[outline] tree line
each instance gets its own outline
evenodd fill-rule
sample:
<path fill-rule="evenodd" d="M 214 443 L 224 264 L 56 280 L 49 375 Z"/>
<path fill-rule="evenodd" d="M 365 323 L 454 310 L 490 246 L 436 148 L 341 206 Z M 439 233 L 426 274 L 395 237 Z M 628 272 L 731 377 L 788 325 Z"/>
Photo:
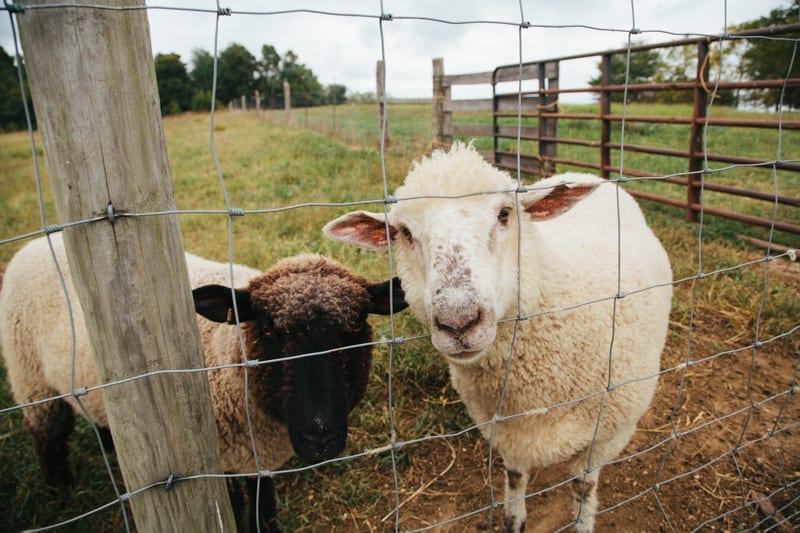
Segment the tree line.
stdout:
<path fill-rule="evenodd" d="M 216 108 L 221 108 L 229 101 L 239 99 L 242 95 L 251 96 L 258 90 L 262 99 L 262 107 L 281 109 L 284 105 L 283 83 L 288 82 L 291 87 L 292 107 L 302 107 L 345 103 L 347 88 L 339 84 L 323 85 L 311 69 L 299 61 L 298 55 L 290 50 L 280 55 L 272 45 L 262 45 L 260 60 L 242 45 L 234 43 L 222 51 L 217 58 Z M 187 111 L 209 111 L 211 106 L 214 58 L 207 50 L 194 49 L 189 66 L 175 53 L 157 54 L 154 59 L 162 116 Z M 0 46 L 0 132 L 27 129 L 16 60 Z M 28 97 L 28 107 L 35 125 L 35 115 L 30 99 L 30 92 L 26 87 L 25 92 Z"/>
<path fill-rule="evenodd" d="M 800 39 L 800 33 L 792 32 L 781 36 L 781 39 L 735 39 L 725 42 L 724 54 L 717 45 L 709 49 L 709 67 L 713 77 L 707 85 L 713 88 L 713 79 L 721 68 L 721 80 L 754 80 L 796 78 L 800 77 L 800 58 L 794 58 L 794 43 L 788 39 Z M 695 80 L 697 45 L 631 52 L 629 66 L 626 55 L 614 54 L 611 59 L 609 84 L 622 85 L 627 80 L 629 84 L 640 84 L 666 82 L 690 82 Z M 800 87 L 788 87 L 783 92 L 779 89 L 746 90 L 736 89 L 724 89 L 716 92 L 714 104 L 735 107 L 744 104 L 776 109 L 781 102 L 786 109 L 800 109 Z M 772 9 L 769 15 L 729 28 L 733 32 L 796 23 L 800 21 L 800 0 L 792 0 L 789 6 Z M 636 91 L 628 94 L 628 102 L 657 103 L 692 103 L 693 92 L 684 90 L 667 90 L 663 91 Z M 590 79 L 590 85 L 597 86 L 601 85 L 602 64 L 598 63 L 598 76 Z M 622 102 L 622 93 L 614 93 L 611 101 Z"/>
<path fill-rule="evenodd" d="M 259 92 L 263 108 L 282 108 L 284 104 L 283 83 L 288 82 L 291 87 L 292 107 L 302 107 L 343 103 L 347 99 L 345 86 L 336 84 L 324 86 L 310 69 L 299 61 L 298 56 L 290 50 L 281 55 L 271 44 L 261 46 L 261 57 L 257 58 L 242 45 L 233 43 L 221 52 L 217 59 L 216 108 L 230 101 Z M 726 41 L 724 55 L 716 45 L 710 50 L 710 63 L 713 73 L 722 68 L 722 79 L 732 80 L 800 78 L 800 58 L 794 58 L 794 43 L 788 39 L 800 39 L 800 33 L 793 32 L 780 39 L 747 39 Z M 214 57 L 204 49 L 194 49 L 189 68 L 177 53 L 159 54 L 154 58 L 162 115 L 191 111 L 208 111 L 211 106 Z M 696 66 L 696 46 L 632 52 L 629 68 L 623 55 L 612 56 L 609 83 L 622 85 L 627 79 L 630 84 L 694 81 Z M 26 129 L 26 123 L 15 59 L 0 47 L 0 132 Z M 779 89 L 747 90 L 722 90 L 717 92 L 715 105 L 737 106 L 743 103 L 773 109 L 780 103 L 787 109 L 800 109 L 800 87 L 787 87 L 784 92 Z M 772 9 L 768 15 L 728 29 L 732 32 L 800 22 L 800 0 L 791 0 L 789 6 Z M 628 94 L 629 101 L 667 103 L 690 103 L 692 96 L 689 91 L 637 91 Z M 594 86 L 600 85 L 600 73 L 589 82 Z M 615 93 L 613 97 L 620 102 L 623 95 Z"/>
<path fill-rule="evenodd" d="M 242 96 L 252 96 L 257 90 L 262 97 L 262 107 L 279 108 L 284 106 L 283 83 L 288 82 L 291 87 L 292 107 L 303 107 L 343 103 L 346 99 L 346 87 L 338 84 L 323 86 L 311 69 L 300 63 L 297 55 L 290 50 L 281 56 L 273 46 L 263 44 L 259 60 L 242 45 L 234 43 L 222 51 L 217 58 L 216 107 Z M 192 54 L 190 71 L 177 54 L 156 54 L 155 67 L 162 115 L 191 111 L 208 111 L 211 105 L 214 58 L 207 50 L 195 49 Z"/>

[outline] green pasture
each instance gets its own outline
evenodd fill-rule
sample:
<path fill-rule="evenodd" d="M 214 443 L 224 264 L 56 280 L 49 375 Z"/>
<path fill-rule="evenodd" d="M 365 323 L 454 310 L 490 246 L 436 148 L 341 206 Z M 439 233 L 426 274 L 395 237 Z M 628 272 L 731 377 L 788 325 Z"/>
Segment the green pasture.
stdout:
<path fill-rule="evenodd" d="M 263 113 L 221 112 L 216 115 L 213 140 L 231 207 L 259 211 L 231 219 L 234 261 L 265 269 L 282 257 L 308 251 L 330 255 L 354 271 L 374 280 L 389 275 L 387 256 L 329 242 L 320 233 L 325 222 L 353 208 L 320 204 L 375 200 L 366 209 L 381 210 L 386 185 L 390 193 L 400 183 L 412 161 L 430 149 L 431 107 L 421 104 L 388 105 L 390 142 L 382 165 L 379 148 L 375 105 L 346 105 L 330 107 Z M 388 391 L 391 365 L 393 427 L 400 441 L 455 431 L 471 424 L 449 383 L 446 366 L 425 338 L 395 346 L 391 354 L 387 345 L 376 349 L 372 378 L 365 401 L 357 408 L 347 454 L 384 446 L 390 438 Z M 73 493 L 61 494 L 43 485 L 29 440 L 21 426 L 21 412 L 0 413 L 0 500 L 5 510 L 0 515 L 0 531 L 12 531 L 51 524 L 86 512 L 115 499 L 91 428 L 82 422 L 73 441 L 72 467 L 78 481 Z M 394 503 L 393 486 L 385 486 L 387 476 L 374 476 L 371 472 L 408 468 L 412 448 L 353 462 L 334 463 L 321 469 L 278 477 L 276 484 L 281 514 L 284 530 L 311 530 L 323 523 L 348 528 L 358 514 L 384 515 Z M 800 310 L 800 284 L 790 279 L 771 280 L 766 288 L 759 266 L 718 275 L 720 283 L 701 287 L 694 297 L 696 314 L 723 309 L 738 319 L 730 327 L 744 323 L 751 328 L 758 305 L 761 332 L 765 338 L 796 326 Z M 765 233 L 718 219 L 706 220 L 702 246 L 698 246 L 698 226 L 685 222 L 682 210 L 642 201 L 645 212 L 671 256 L 676 280 L 698 273 L 698 250 L 702 250 L 703 272 L 726 268 L 763 257 L 765 251 L 739 242 L 735 235 L 745 233 L 765 238 Z M 163 120 L 178 209 L 226 209 L 222 190 L 210 149 L 210 117 L 206 114 L 185 114 Z M 28 133 L 0 135 L 0 241 L 39 230 L 41 225 Z M 186 250 L 217 260 L 228 260 L 228 216 L 219 214 L 182 214 L 179 218 Z M 709 151 L 775 159 L 778 141 L 774 131 L 712 131 L 708 136 Z M 712 173 L 708 179 L 800 198 L 800 174 L 751 169 Z M 625 134 L 626 144 L 654 140 L 665 147 L 684 149 L 688 144 L 688 132 L 672 125 L 629 125 Z M 391 321 L 382 317 L 374 320 L 376 338 L 389 338 L 393 330 L 405 339 L 425 335 L 425 329 L 404 312 Z M 118 505 L 58 531 L 118 531 L 122 524 Z M 683 163 L 625 153 L 626 165 L 664 174 L 684 172 Z M 673 322 L 687 323 L 692 282 L 676 285 Z M 707 199 L 743 212 L 771 217 L 773 207 L 733 198 L 718 198 Z M 38 137 L 36 153 L 43 182 L 45 224 L 57 223 Z M 564 120 L 558 128 L 562 136 L 599 137 L 599 128 Z M 798 132 L 785 131 L 781 140 L 783 159 L 799 158 L 800 146 Z M 0 409 L 15 405 L 0 365 Z M 4 265 L 25 240 L 0 245 L 0 264 Z M 678 195 L 685 194 L 670 185 L 648 182 L 631 185 Z M 778 208 L 778 219 L 799 225 L 800 209 Z M 800 247 L 798 235 L 775 235 L 776 243 Z M 652 113 L 676 113 L 663 108 L 647 108 Z M 664 366 L 676 365 L 675 354 Z M 637 107 L 628 112 L 640 114 L 646 110 Z"/>
<path fill-rule="evenodd" d="M 704 144 L 707 153 L 772 161 L 800 161 L 800 131 L 711 125 L 705 131 Z M 330 136 L 349 146 L 377 146 L 377 107 L 368 105 L 344 105 L 295 110 L 288 114 L 283 111 L 268 111 L 269 120 L 283 121 Z M 717 184 L 774 195 L 797 197 L 800 190 L 800 172 L 774 170 L 768 166 L 740 166 L 709 160 L 702 178 L 704 183 Z M 430 106 L 424 104 L 389 104 L 390 153 L 420 154 L 429 149 L 431 132 Z M 611 142 L 686 151 L 690 148 L 690 126 L 686 124 L 627 122 L 623 130 L 619 122 L 612 123 Z M 800 225 L 800 210 L 789 206 L 704 190 L 703 204 L 710 208 Z M 626 170 L 638 170 L 661 176 L 677 176 L 689 171 L 686 158 L 641 153 L 631 150 L 611 150 L 611 162 L 616 168 L 622 164 Z M 624 106 L 614 103 L 611 113 L 616 115 L 691 118 L 691 105 L 635 104 Z M 759 228 L 704 214 L 704 219 L 709 231 L 718 232 L 733 240 L 741 234 L 765 240 L 770 240 L 770 228 Z M 598 142 L 601 134 L 601 121 L 561 118 L 558 124 L 558 137 Z M 634 178 L 627 187 L 682 201 L 686 201 L 686 187 L 657 180 Z M 562 144 L 558 148 L 558 158 L 600 164 L 599 148 Z M 709 118 L 778 119 L 778 114 L 754 111 L 740 111 L 712 105 L 708 110 Z M 491 115 L 484 113 L 453 113 L 453 122 L 457 124 L 492 124 Z M 782 246 L 800 247 L 800 235 L 778 232 L 773 235 L 773 241 Z M 562 106 L 561 112 L 597 114 L 597 105 L 574 105 Z M 674 216 L 686 216 L 681 209 L 653 202 L 652 209 Z M 535 155 L 539 151 L 535 142 L 521 141 L 521 153 Z M 513 139 L 500 139 L 500 150 L 516 151 L 517 141 Z M 492 138 L 478 138 L 475 145 L 482 150 L 491 150 Z M 784 112 L 780 117 L 785 121 L 800 121 L 800 112 Z M 583 168 L 560 164 L 558 172 L 576 171 L 587 172 Z M 515 125 L 516 117 L 499 119 L 500 125 Z M 523 126 L 536 126 L 536 119 L 522 119 Z M 472 138 L 460 137 L 466 142 Z"/>

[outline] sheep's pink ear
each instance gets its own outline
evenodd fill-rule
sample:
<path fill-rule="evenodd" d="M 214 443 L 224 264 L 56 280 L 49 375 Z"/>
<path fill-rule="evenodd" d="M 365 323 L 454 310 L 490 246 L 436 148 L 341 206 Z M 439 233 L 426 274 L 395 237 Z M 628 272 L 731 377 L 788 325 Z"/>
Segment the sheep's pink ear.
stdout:
<path fill-rule="evenodd" d="M 192 291 L 196 312 L 202 316 L 214 322 L 235 324 L 232 293 L 229 287 L 212 284 L 197 288 Z M 252 309 L 250 295 L 247 291 L 237 289 L 234 291 L 236 302 L 236 309 L 241 323 L 255 318 Z"/>
<path fill-rule="evenodd" d="M 366 249 L 377 250 L 385 249 L 388 245 L 386 224 L 384 215 L 380 213 L 372 213 L 364 211 L 355 211 L 335 219 L 324 226 L 323 233 L 330 239 L 356 245 Z M 393 239 L 397 230 L 389 225 L 389 238 Z"/>
<path fill-rule="evenodd" d="M 532 221 L 544 221 L 558 216 L 568 211 L 575 205 L 595 190 L 600 182 L 590 183 L 562 183 L 550 188 L 533 190 L 521 196 L 521 204 L 524 211 L 529 214 Z"/>

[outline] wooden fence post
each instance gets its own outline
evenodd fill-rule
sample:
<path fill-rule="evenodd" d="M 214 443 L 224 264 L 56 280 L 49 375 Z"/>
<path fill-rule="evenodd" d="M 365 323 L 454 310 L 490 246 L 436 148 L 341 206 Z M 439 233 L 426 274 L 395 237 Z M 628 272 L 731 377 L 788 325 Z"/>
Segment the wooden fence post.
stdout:
<path fill-rule="evenodd" d="M 87 219 L 102 213 L 140 213 L 175 209 L 160 112 L 146 10 L 124 11 L 52 6 L 46 9 L 28 9 L 17 17 L 31 89 L 59 220 L 63 222 Z M 71 227 L 63 232 L 73 278 L 84 313 L 100 381 L 107 382 L 158 370 L 202 368 L 204 364 L 177 217 L 110 217 L 106 220 Z M 162 485 L 135 495 L 130 502 L 138 531 L 234 531 L 235 527 L 224 478 L 179 479 L 184 476 L 220 472 L 219 449 L 206 375 L 202 373 L 161 374 L 102 389 L 104 400 L 122 473 L 129 493 L 174 476 L 177 481 L 168 489 Z M 118 7 L 144 7 L 143 0 L 107 0 L 103 4 Z M 54 4 L 54 0 L 26 1 L 26 6 Z"/>
<path fill-rule="evenodd" d="M 442 58 L 433 58 L 433 75 L 432 130 L 432 149 L 449 147 L 452 142 L 452 135 L 447 133 L 447 127 L 451 118 L 450 113 L 445 111 L 445 102 L 450 99 L 450 87 L 444 85 L 444 67 Z"/>
<path fill-rule="evenodd" d="M 286 114 L 286 118 L 288 121 L 291 117 L 290 112 L 291 114 L 291 90 L 290 83 L 284 80 L 283 83 L 284 107 Z"/>
<path fill-rule="evenodd" d="M 600 147 L 600 169 L 601 175 L 604 179 L 608 179 L 610 175 L 611 155 L 610 147 L 611 137 L 611 122 L 609 118 L 612 108 L 612 100 L 613 92 L 606 89 L 611 83 L 611 73 L 612 55 L 608 53 L 602 55 L 601 64 L 601 88 L 604 89 L 600 94 L 601 140 Z"/>
<path fill-rule="evenodd" d="M 380 137 L 381 131 L 383 134 L 383 144 L 384 148 L 388 148 L 390 144 L 390 136 L 389 131 L 388 118 L 385 114 L 385 78 L 384 65 L 383 61 L 379 60 L 376 67 L 376 91 L 377 113 L 377 117 L 379 137 L 379 145 L 381 141 Z"/>
<path fill-rule="evenodd" d="M 335 76 L 334 81 L 330 88 L 332 105 L 332 135 L 336 135 L 336 115 L 337 111 L 336 107 L 337 107 L 336 89 Z"/>
<path fill-rule="evenodd" d="M 558 143 L 554 141 L 558 136 L 558 94 L 548 94 L 540 93 L 538 105 L 539 145 L 539 154 L 542 159 L 542 174 L 546 176 L 553 175 L 556 171 L 556 164 L 554 160 L 557 156 Z M 559 87 L 559 61 L 543 62 L 538 64 L 538 81 L 540 90 L 548 89 L 556 91 Z"/>

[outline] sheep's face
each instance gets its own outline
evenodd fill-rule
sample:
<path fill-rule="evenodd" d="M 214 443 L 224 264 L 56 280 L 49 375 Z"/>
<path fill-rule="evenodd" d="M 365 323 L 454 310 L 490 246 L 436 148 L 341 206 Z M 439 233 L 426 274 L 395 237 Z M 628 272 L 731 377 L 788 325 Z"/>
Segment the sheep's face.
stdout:
<path fill-rule="evenodd" d="M 389 215 L 392 248 L 396 253 L 398 270 L 406 297 L 414 314 L 429 326 L 434 347 L 451 361 L 463 364 L 478 360 L 495 338 L 498 319 L 503 317 L 513 302 L 516 289 L 517 204 L 513 193 L 499 193 L 460 198 L 430 198 L 401 201 L 393 207 Z M 335 239 L 350 230 L 372 226 L 376 238 L 385 241 L 386 227 L 379 214 L 353 214 L 348 221 L 338 219 L 348 227 L 327 225 L 326 232 Z M 372 247 L 380 247 L 380 242 L 374 241 Z"/>
<path fill-rule="evenodd" d="M 478 359 L 495 338 L 497 321 L 505 315 L 513 301 L 516 286 L 513 282 L 516 266 L 515 255 L 517 236 L 516 204 L 513 194 L 504 193 L 456 199 L 423 199 L 397 203 L 389 215 L 390 225 L 397 230 L 391 244 L 396 253 L 399 276 L 404 279 L 407 298 L 416 316 L 429 325 L 433 346 L 453 362 L 469 363 Z"/>
<path fill-rule="evenodd" d="M 519 284 L 517 275 L 519 222 L 548 220 L 566 211 L 597 186 L 597 182 L 576 184 L 553 178 L 542 181 L 536 189 L 529 192 L 516 191 L 516 183 L 505 174 L 491 167 L 473 150 L 460 145 L 448 153 L 438 152 L 412 169 L 403 186 L 396 191 L 397 203 L 393 205 L 387 217 L 380 213 L 352 212 L 325 225 L 324 232 L 330 238 L 371 249 L 383 249 L 390 243 L 397 256 L 397 270 L 412 312 L 429 326 L 433 345 L 452 363 L 469 364 L 478 361 L 495 339 L 498 320 L 517 312 L 515 305 Z M 536 231 L 529 227 L 522 232 L 524 238 Z"/>
<path fill-rule="evenodd" d="M 250 358 L 265 362 L 248 370 L 253 402 L 285 424 L 294 450 L 302 460 L 313 463 L 335 457 L 344 449 L 348 428 L 348 414 L 363 396 L 367 383 L 371 359 L 371 346 L 362 346 L 371 342 L 371 327 L 367 321 L 368 313 L 385 313 L 401 310 L 405 305 L 398 281 L 373 284 L 317 256 L 302 256 L 302 261 L 282 262 L 263 276 L 252 280 L 247 290 L 236 290 L 237 307 Z M 231 304 L 230 289 L 218 286 L 207 286 L 194 291 L 196 309 L 205 317 L 220 320 Z M 394 309 L 389 308 L 386 303 L 392 289 Z"/>

